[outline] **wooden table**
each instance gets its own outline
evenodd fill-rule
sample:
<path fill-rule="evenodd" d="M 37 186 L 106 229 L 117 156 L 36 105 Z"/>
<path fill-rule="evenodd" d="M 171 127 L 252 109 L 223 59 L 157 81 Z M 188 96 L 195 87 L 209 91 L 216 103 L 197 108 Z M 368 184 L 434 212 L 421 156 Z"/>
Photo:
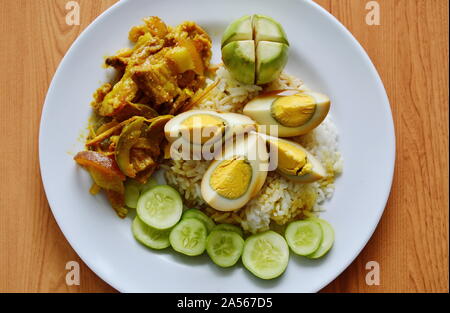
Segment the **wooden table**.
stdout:
<path fill-rule="evenodd" d="M 367 0 L 319 0 L 319 4 L 336 16 L 354 35 L 366 50 L 379 71 L 390 99 L 395 122 L 397 141 L 397 160 L 393 187 L 383 218 L 370 242 L 349 268 L 326 288 L 324 292 L 448 292 L 448 207 L 449 203 L 448 114 L 448 0 L 378 0 L 381 10 L 381 26 L 370 26 L 365 23 Z M 81 7 L 81 26 L 68 26 L 65 22 L 67 0 L 1 0 L 0 5 L 0 19 L 2 46 L 0 50 L 1 69 L 0 80 L 0 132 L 2 140 L 0 163 L 0 200 L 1 208 L 0 231 L 0 292 L 110 292 L 115 291 L 99 278 L 82 262 L 61 233 L 49 208 L 40 179 L 38 157 L 38 133 L 40 116 L 46 92 L 58 64 L 71 44 L 89 23 L 116 1 L 112 0 L 78 0 Z M 73 259 L 81 263 L 81 286 L 67 286 L 65 282 L 65 265 Z M 366 263 L 373 260 L 380 264 L 381 277 L 380 286 L 369 286 L 365 283 Z"/>

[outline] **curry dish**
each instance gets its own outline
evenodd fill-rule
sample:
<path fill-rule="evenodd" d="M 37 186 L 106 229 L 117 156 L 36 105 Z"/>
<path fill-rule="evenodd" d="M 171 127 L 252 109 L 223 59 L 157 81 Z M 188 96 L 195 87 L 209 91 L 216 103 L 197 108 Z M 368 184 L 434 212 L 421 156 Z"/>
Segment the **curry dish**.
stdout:
<path fill-rule="evenodd" d="M 93 115 L 85 150 L 75 155 L 75 161 L 89 172 L 93 182 L 90 193 L 105 193 L 112 207 L 122 219 L 126 217 L 129 209 L 137 210 L 130 228 L 137 241 L 152 249 L 172 248 L 177 252 L 190 256 L 200 255 L 206 251 L 214 263 L 222 267 L 234 266 L 241 259 L 244 266 L 258 278 L 271 279 L 279 276 L 286 270 L 290 251 L 311 259 L 317 259 L 328 253 L 334 242 L 333 226 L 317 216 L 323 211 L 322 204 L 333 196 L 335 178 L 342 172 L 342 158 L 338 148 L 337 130 L 328 115 L 332 100 L 326 95 L 309 89 L 299 79 L 283 72 L 289 53 L 290 45 L 282 25 L 268 16 L 256 14 L 242 17 L 232 22 L 224 31 L 221 44 L 222 64 L 210 65 L 212 43 L 207 33 L 194 22 L 184 22 L 175 27 L 170 27 L 157 17 L 146 18 L 143 25 L 133 27 L 128 34 L 133 47 L 124 49 L 105 59 L 105 66 L 115 69 L 117 76 L 114 81 L 103 84 L 94 94 L 92 103 Z M 161 167 L 166 183 L 158 184 L 152 176 Z"/>
<path fill-rule="evenodd" d="M 89 171 L 94 181 L 90 192 L 94 194 L 104 190 L 112 206 L 122 218 L 127 215 L 124 199 L 124 182 L 127 176 L 144 184 L 158 167 L 158 161 L 162 157 L 161 148 L 165 146 L 164 125 L 175 115 L 188 109 L 196 92 L 205 85 L 206 70 L 208 69 L 211 56 L 211 41 L 207 33 L 194 22 L 185 22 L 173 28 L 167 25 L 157 17 L 144 18 L 144 25 L 133 27 L 129 33 L 129 40 L 134 44 L 133 48 L 121 49 L 116 55 L 105 58 L 105 66 L 116 68 L 118 75 L 117 81 L 113 83 L 106 83 L 94 93 L 94 99 L 91 104 L 94 111 L 94 118 L 86 145 L 89 150 L 76 154 L 75 161 Z"/>

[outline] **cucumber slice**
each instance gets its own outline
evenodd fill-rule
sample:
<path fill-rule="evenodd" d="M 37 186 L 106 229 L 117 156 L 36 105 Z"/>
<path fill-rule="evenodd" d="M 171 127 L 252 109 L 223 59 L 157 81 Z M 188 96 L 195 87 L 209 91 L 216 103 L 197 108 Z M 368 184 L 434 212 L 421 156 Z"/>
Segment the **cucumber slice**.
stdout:
<path fill-rule="evenodd" d="M 242 253 L 244 245 L 244 241 L 242 237 L 237 233 L 233 231 L 219 230 L 213 230 L 207 238 L 206 247 L 207 252 L 213 262 L 219 266 L 224 267 L 231 267 L 237 263 Z"/>
<path fill-rule="evenodd" d="M 125 192 L 124 197 L 125 195 L 125 203 L 127 207 L 135 209 L 137 207 L 137 203 L 140 195 L 140 185 L 137 181 L 130 179 L 128 179 L 125 183 Z"/>
<path fill-rule="evenodd" d="M 315 259 L 319 258 L 323 256 L 330 250 L 333 245 L 334 241 L 334 231 L 332 227 L 329 223 L 322 219 L 316 218 L 311 218 L 307 220 L 311 220 L 316 222 L 321 226 L 322 232 L 322 239 L 321 243 L 319 247 L 316 251 L 306 257 L 310 258 Z"/>
<path fill-rule="evenodd" d="M 128 179 L 125 183 L 125 203 L 127 207 L 132 208 L 137 208 L 137 203 L 139 198 L 141 194 L 147 191 L 151 188 L 157 185 L 157 183 L 155 179 L 151 178 L 144 184 L 142 184 L 133 179 Z"/>
<path fill-rule="evenodd" d="M 316 222 L 312 220 L 300 220 L 289 224 L 286 230 L 285 235 L 286 240 L 289 246 L 292 250 L 295 253 L 302 256 L 310 255 L 318 249 L 321 243 L 322 239 L 322 230 L 320 225 Z"/>
<path fill-rule="evenodd" d="M 244 250 L 242 256 L 242 260 L 245 267 L 256 276 L 263 279 L 272 279 L 281 275 L 286 269 L 289 259 L 289 248 L 284 238 L 276 232 L 270 231 L 250 236 L 245 242 Z"/>
<path fill-rule="evenodd" d="M 164 249 L 170 246 L 169 238 L 170 230 L 159 230 L 151 227 L 147 225 L 143 222 L 136 216 L 132 224 L 132 232 L 136 240 L 146 246 L 150 248 L 159 250 Z"/>
<path fill-rule="evenodd" d="M 180 221 L 172 230 L 170 234 L 169 239 L 170 243 L 175 251 L 190 256 L 196 256 L 201 254 L 205 251 L 206 247 L 207 230 L 204 223 L 195 218 L 187 218 Z"/>
<path fill-rule="evenodd" d="M 219 224 L 215 226 L 212 231 L 221 230 L 229 231 L 234 232 L 238 234 L 242 237 L 243 237 L 243 232 L 242 228 L 239 227 L 235 225 L 231 224 Z"/>
<path fill-rule="evenodd" d="M 149 178 L 145 184 L 139 184 L 139 187 L 140 193 L 144 193 L 153 187 L 158 185 L 157 181 L 153 178 Z"/>
<path fill-rule="evenodd" d="M 160 185 L 152 188 L 141 195 L 137 204 L 137 214 L 142 221 L 149 226 L 162 230 L 167 229 L 172 227 L 180 220 L 183 208 L 182 200 L 178 192 L 170 186 L 164 185 Z"/>
<path fill-rule="evenodd" d="M 182 219 L 189 218 L 195 218 L 199 220 L 204 223 L 207 229 L 208 233 L 211 232 L 215 225 L 214 221 L 204 213 L 201 211 L 197 209 L 189 209 L 184 212 L 183 211 Z"/>

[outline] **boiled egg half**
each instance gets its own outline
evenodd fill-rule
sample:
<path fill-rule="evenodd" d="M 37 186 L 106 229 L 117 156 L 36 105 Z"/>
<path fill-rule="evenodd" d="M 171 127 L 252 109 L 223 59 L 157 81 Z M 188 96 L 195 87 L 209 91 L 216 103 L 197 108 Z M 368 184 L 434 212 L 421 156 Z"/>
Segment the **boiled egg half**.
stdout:
<path fill-rule="evenodd" d="M 201 182 L 201 194 L 206 203 L 216 210 L 223 211 L 232 211 L 240 209 L 252 198 L 257 194 L 262 187 L 267 176 L 268 162 L 269 157 L 266 146 L 265 140 L 257 132 L 251 132 L 242 138 L 228 142 L 224 147 L 224 151 L 220 158 L 213 161 L 207 170 Z"/>
<path fill-rule="evenodd" d="M 292 137 L 306 134 L 315 128 L 324 120 L 328 113 L 330 108 L 330 100 L 326 95 L 311 91 L 287 90 L 278 90 L 264 93 L 247 103 L 243 110 L 244 114 L 250 117 L 260 125 L 259 131 L 281 137 Z M 274 126 L 277 133 L 274 135 Z"/>
<path fill-rule="evenodd" d="M 200 146 L 207 145 L 212 145 L 220 140 L 219 145 L 236 135 L 255 130 L 256 126 L 255 122 L 250 118 L 242 114 L 230 113 L 220 113 L 210 110 L 190 110 L 176 116 L 166 124 L 164 129 L 166 138 L 170 144 L 179 139 L 188 144 Z"/>
<path fill-rule="evenodd" d="M 311 183 L 325 178 L 327 174 L 325 169 L 319 160 L 301 145 L 295 142 L 288 140 L 265 135 L 261 134 L 261 135 L 266 141 L 269 147 L 269 151 L 271 166 L 276 167 L 277 172 L 288 179 L 301 183 Z"/>

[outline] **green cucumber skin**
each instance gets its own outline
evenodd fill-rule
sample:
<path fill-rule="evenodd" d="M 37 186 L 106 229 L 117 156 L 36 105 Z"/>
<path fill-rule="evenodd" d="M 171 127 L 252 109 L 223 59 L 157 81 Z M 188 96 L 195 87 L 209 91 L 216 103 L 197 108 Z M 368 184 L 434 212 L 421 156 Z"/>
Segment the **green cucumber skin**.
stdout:
<path fill-rule="evenodd" d="M 279 44 L 281 50 L 276 58 L 268 59 L 261 60 L 257 54 L 256 77 L 256 85 L 262 85 L 268 83 L 274 80 L 281 75 L 282 72 L 287 63 L 288 59 L 288 52 L 289 50 L 287 44 Z M 260 41 L 258 45 L 256 53 L 258 54 L 258 49 L 262 49 L 265 43 L 266 42 Z"/>
<path fill-rule="evenodd" d="M 190 218 L 195 218 L 199 220 L 204 223 L 207 229 L 208 233 L 210 233 L 216 225 L 213 220 L 204 213 L 201 211 L 197 209 L 189 209 L 185 211 L 184 211 L 182 215 L 181 219 Z"/>
<path fill-rule="evenodd" d="M 206 246 L 206 250 L 212 261 L 217 265 L 224 268 L 234 266 L 239 260 L 242 254 L 244 246 L 244 239 L 237 233 L 232 231 L 220 230 L 214 230 L 208 235 Z M 230 256 L 225 257 L 216 255 L 215 250 L 215 244 L 219 239 L 227 238 L 232 241 L 233 246 L 234 250 Z"/>
<path fill-rule="evenodd" d="M 212 231 L 217 230 L 222 230 L 235 232 L 241 236 L 242 237 L 244 237 L 244 233 L 242 229 L 238 226 L 231 224 L 217 224 L 213 229 Z"/>
<path fill-rule="evenodd" d="M 126 183 L 125 186 L 125 195 L 124 193 L 125 199 L 125 203 L 127 207 L 134 209 L 138 208 L 137 207 L 138 200 L 140 196 L 140 192 L 139 187 L 135 185 L 130 183 Z"/>
<path fill-rule="evenodd" d="M 230 23 L 223 35 L 221 44 L 222 52 L 222 59 L 225 66 L 228 70 L 233 78 L 244 84 L 249 84 L 264 85 L 274 80 L 279 77 L 287 62 L 289 44 L 286 33 L 280 23 L 268 16 L 257 14 L 244 16 Z M 257 50 L 257 46 L 264 42 L 277 43 L 284 47 L 273 58 L 261 61 L 258 56 Z M 249 52 L 249 42 L 253 42 L 253 51 Z"/>
<path fill-rule="evenodd" d="M 282 275 L 285 271 L 288 265 L 289 261 L 289 248 L 287 243 L 284 237 L 277 233 L 273 231 L 268 231 L 256 234 L 251 236 L 246 239 L 242 256 L 242 260 L 244 267 L 257 277 L 261 279 L 268 280 L 276 278 Z M 258 272 L 258 270 L 253 267 L 251 257 L 253 251 L 249 251 L 249 249 L 254 250 L 253 241 L 260 239 L 262 237 L 268 237 L 269 241 L 274 238 L 276 242 L 278 241 L 275 245 L 282 250 L 283 254 L 285 254 L 284 258 L 280 262 L 278 270 L 268 275 L 265 273 Z"/>
<path fill-rule="evenodd" d="M 229 25 L 225 30 L 222 37 L 221 46 L 222 48 L 229 43 L 233 41 L 242 40 L 251 40 L 253 35 L 253 30 L 252 19 L 253 17 L 249 15 L 245 15 L 229 24 Z M 241 31 L 242 29 L 242 24 L 247 22 L 251 23 L 250 24 L 250 31 L 248 35 L 244 35 L 244 37 L 236 38 L 237 34 L 237 30 Z M 246 21 L 249 20 L 251 21 Z"/>
<path fill-rule="evenodd" d="M 130 208 L 135 209 L 137 208 L 137 203 L 141 194 L 143 194 L 152 188 L 158 185 L 155 179 L 151 178 L 149 178 L 147 182 L 144 184 L 142 184 L 133 179 L 129 178 L 128 178 L 125 183 L 125 202 L 126 206 Z"/>
<path fill-rule="evenodd" d="M 137 214 L 141 220 L 149 226 L 161 230 L 163 230 L 171 228 L 178 223 L 181 218 L 183 207 L 182 200 L 177 190 L 167 185 L 159 185 L 151 188 L 140 196 L 137 206 Z M 147 199 L 151 193 L 159 194 L 164 196 L 169 194 L 171 198 L 171 202 L 167 204 L 167 207 L 173 210 L 173 215 L 169 216 L 170 222 L 164 221 L 159 220 L 150 214 L 149 210 L 147 207 L 147 202 L 152 200 L 151 199 Z M 155 204 L 159 206 L 163 203 L 159 202 Z"/>
<path fill-rule="evenodd" d="M 233 78 L 244 84 L 254 84 L 255 80 L 256 67 L 255 60 L 255 51 L 254 42 L 235 41 L 229 43 L 222 48 L 222 59 L 225 66 L 226 66 Z M 253 55 L 245 54 L 240 45 L 244 44 L 248 45 L 253 44 Z"/>
<path fill-rule="evenodd" d="M 157 250 L 161 250 L 166 248 L 170 246 L 169 237 L 170 230 L 160 231 L 150 227 L 143 222 L 136 216 L 132 224 L 132 232 L 135 239 L 146 247 Z M 149 231 L 160 232 L 161 238 L 158 240 L 156 240 L 147 233 Z"/>
<path fill-rule="evenodd" d="M 332 226 L 326 221 L 322 219 L 316 218 L 309 218 L 312 220 L 317 222 L 322 227 L 323 237 L 322 236 L 322 241 L 319 247 L 315 252 L 310 255 L 306 256 L 309 258 L 313 259 L 317 259 L 322 257 L 328 253 L 332 247 L 334 243 L 334 230 Z"/>
<path fill-rule="evenodd" d="M 321 244 L 323 235 L 322 234 L 322 229 L 319 223 L 311 220 L 301 220 L 299 221 L 291 222 L 286 229 L 285 236 L 287 242 L 292 251 L 296 254 L 301 256 L 305 256 L 310 255 L 317 251 Z M 304 226 L 313 228 L 312 230 L 316 233 L 316 237 L 311 239 L 314 241 L 310 243 L 310 246 L 300 246 L 296 245 L 294 236 L 300 227 L 306 227 Z"/>
<path fill-rule="evenodd" d="M 262 25 L 258 22 L 262 20 L 264 20 L 275 25 L 278 30 L 279 34 L 279 38 L 273 42 L 276 42 L 283 43 L 289 46 L 289 42 L 287 38 L 287 35 L 283 28 L 281 24 L 272 18 L 268 16 L 264 15 L 256 14 L 253 17 L 253 23 L 255 28 L 258 23 L 260 27 Z M 267 39 L 262 39 L 265 40 Z"/>
<path fill-rule="evenodd" d="M 158 185 L 157 181 L 153 178 L 149 178 L 147 182 L 144 184 L 139 184 L 139 189 L 141 194 L 142 194 L 154 187 L 158 186 Z"/>

